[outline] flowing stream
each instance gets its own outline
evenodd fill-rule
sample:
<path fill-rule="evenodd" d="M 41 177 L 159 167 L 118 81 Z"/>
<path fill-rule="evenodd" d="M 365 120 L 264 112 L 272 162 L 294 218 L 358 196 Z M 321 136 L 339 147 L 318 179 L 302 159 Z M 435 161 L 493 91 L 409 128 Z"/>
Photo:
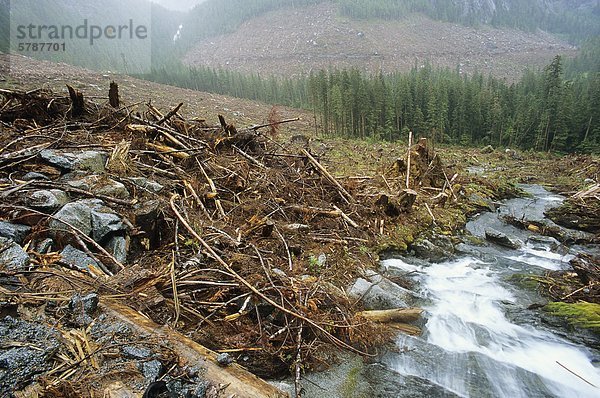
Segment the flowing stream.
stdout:
<path fill-rule="evenodd" d="M 416 304 L 426 309 L 424 331 L 421 337 L 400 336 L 397 342 L 400 353 L 387 354 L 383 360 L 387 368 L 403 376 L 421 380 L 436 387 L 435 396 L 454 397 L 569 397 L 600 397 L 600 369 L 595 366 L 600 356 L 598 352 L 581 344 L 573 343 L 559 336 L 559 332 L 541 322 L 526 307 L 541 300 L 537 295 L 506 281 L 513 274 L 540 274 L 547 270 L 566 269 L 575 249 L 561 249 L 550 239 L 532 239 L 531 233 L 508 226 L 499 220 L 499 213 L 485 213 L 470 222 L 466 227 L 474 236 L 483 237 L 486 229 L 491 228 L 523 241 L 522 249 L 515 250 L 506 249 L 492 244 L 485 246 L 468 246 L 465 251 L 470 254 L 451 261 L 434 264 L 407 258 L 385 260 L 382 265 L 395 274 L 409 273 L 419 280 L 423 297 Z M 559 204 L 562 198 L 551 194 L 538 186 L 525 186 L 534 198 L 508 200 L 499 212 L 521 217 L 524 213 L 527 219 L 542 219 L 545 208 Z M 418 395 L 415 391 L 407 391 L 406 397 Z"/>

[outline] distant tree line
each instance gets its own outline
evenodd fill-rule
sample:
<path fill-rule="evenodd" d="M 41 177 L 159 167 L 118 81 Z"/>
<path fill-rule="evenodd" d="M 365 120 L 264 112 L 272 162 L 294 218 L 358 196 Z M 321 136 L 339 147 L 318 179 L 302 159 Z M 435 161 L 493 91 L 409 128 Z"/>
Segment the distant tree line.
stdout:
<path fill-rule="evenodd" d="M 561 56 L 557 56 L 542 72 L 527 72 L 518 83 L 509 85 L 502 81 L 479 74 L 468 76 L 446 69 L 435 70 L 430 66 L 415 67 L 407 74 L 380 75 L 368 77 L 354 70 L 321 72 L 309 78 L 309 95 L 323 131 L 349 137 L 372 137 L 394 141 L 405 138 L 410 128 L 417 136 L 428 137 L 436 142 L 466 145 L 485 145 L 510 146 L 543 151 L 572 152 L 600 152 L 600 72 L 584 74 L 565 82 Z"/>
<path fill-rule="evenodd" d="M 565 63 L 559 55 L 542 71 L 528 71 L 519 82 L 513 84 L 481 74 L 468 76 L 449 69 L 435 69 L 430 65 L 415 65 L 409 73 L 367 75 L 357 70 L 323 70 L 300 79 L 266 78 L 256 75 L 247 75 L 227 70 L 204 67 L 187 67 L 180 64 L 155 69 L 152 74 L 143 77 L 154 81 L 202 91 L 207 91 L 312 110 L 320 132 L 348 137 L 383 139 L 392 141 L 404 139 L 410 129 L 418 136 L 428 137 L 440 143 L 467 145 L 482 145 L 489 144 L 544 151 L 571 152 L 575 151 L 600 153 L 600 44 L 597 40 L 576 59 Z"/>

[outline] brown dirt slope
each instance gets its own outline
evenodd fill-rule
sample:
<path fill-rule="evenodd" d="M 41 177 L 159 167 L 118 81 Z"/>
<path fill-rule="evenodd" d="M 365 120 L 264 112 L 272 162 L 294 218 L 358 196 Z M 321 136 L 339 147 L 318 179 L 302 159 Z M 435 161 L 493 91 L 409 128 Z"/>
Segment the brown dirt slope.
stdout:
<path fill-rule="evenodd" d="M 130 104 L 140 102 L 144 104 L 150 99 L 160 109 L 169 109 L 178 103 L 184 102 L 180 114 L 186 117 L 198 117 L 207 118 L 207 123 L 218 124 L 217 114 L 222 114 L 227 121 L 241 127 L 268 122 L 268 117 L 273 105 L 250 100 L 242 99 L 204 92 L 195 91 L 138 79 L 125 75 L 102 73 L 66 64 L 38 60 L 18 55 L 8 55 L 0 54 L 0 88 L 14 88 L 26 90 L 41 87 L 48 88 L 56 92 L 66 92 L 66 83 L 83 92 L 86 98 L 107 99 L 107 89 L 111 80 L 119 83 L 124 102 Z M 300 117 L 302 119 L 291 126 L 291 134 L 300 131 L 304 133 L 314 131 L 314 127 L 311 123 L 313 116 L 305 111 L 283 107 L 277 107 L 278 114 L 283 119 Z M 282 126 L 282 132 L 288 131 L 288 126 Z"/>
<path fill-rule="evenodd" d="M 311 71 L 332 67 L 345 68 L 354 67 L 371 72 L 382 70 L 387 72 L 408 70 L 416 64 L 420 65 L 429 60 L 436 66 L 455 68 L 458 64 L 463 72 L 470 73 L 476 71 L 493 74 L 498 77 L 512 79 L 518 78 L 527 66 L 536 67 L 546 65 L 556 53 L 571 56 L 577 52 L 573 47 L 544 32 L 530 33 L 509 29 L 496 29 L 485 26 L 474 28 L 451 23 L 438 22 L 421 15 L 414 15 L 401 22 L 389 21 L 357 21 L 339 17 L 335 5 L 330 2 L 303 8 L 285 9 L 269 13 L 245 23 L 233 34 L 203 40 L 184 58 L 188 64 L 228 68 L 245 73 L 256 72 L 263 74 L 293 75 L 307 74 Z"/>

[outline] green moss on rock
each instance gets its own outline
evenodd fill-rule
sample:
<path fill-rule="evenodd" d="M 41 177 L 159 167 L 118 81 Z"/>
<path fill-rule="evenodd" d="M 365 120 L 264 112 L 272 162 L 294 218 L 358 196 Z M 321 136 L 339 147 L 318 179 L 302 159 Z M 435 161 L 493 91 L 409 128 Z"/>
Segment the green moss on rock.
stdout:
<path fill-rule="evenodd" d="M 552 302 L 545 306 L 544 309 L 551 314 L 556 316 L 565 317 L 571 325 L 592 330 L 595 332 L 600 333 L 600 304 L 585 302 L 572 303 Z"/>

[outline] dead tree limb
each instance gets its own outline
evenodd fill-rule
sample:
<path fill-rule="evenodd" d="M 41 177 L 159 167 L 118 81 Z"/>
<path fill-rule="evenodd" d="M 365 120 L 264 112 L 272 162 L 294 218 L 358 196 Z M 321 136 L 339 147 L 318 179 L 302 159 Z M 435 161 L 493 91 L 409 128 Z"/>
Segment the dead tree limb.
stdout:
<path fill-rule="evenodd" d="M 313 164 L 323 176 L 333 184 L 337 188 L 340 193 L 342 197 L 348 204 L 355 203 L 354 199 L 332 175 L 327 171 L 325 167 L 320 164 L 306 149 L 302 149 L 303 154 L 307 157 L 311 164 Z"/>
<path fill-rule="evenodd" d="M 173 195 L 170 200 L 170 206 L 176 216 L 188 231 L 221 266 L 244 285 L 254 294 L 284 313 L 300 320 L 315 328 L 335 344 L 340 347 L 342 347 L 360 355 L 373 357 L 374 355 L 363 352 L 353 347 L 334 336 L 323 327 L 319 325 L 315 322 L 296 312 L 288 309 L 273 300 L 260 291 L 239 274 L 213 250 L 211 246 L 193 229 L 177 209 L 175 205 L 175 200 L 179 195 Z"/>
<path fill-rule="evenodd" d="M 161 125 L 167 121 L 175 115 L 180 109 L 184 104 L 183 102 L 179 104 L 176 107 L 170 111 L 162 118 L 155 124 L 160 125 Z"/>

